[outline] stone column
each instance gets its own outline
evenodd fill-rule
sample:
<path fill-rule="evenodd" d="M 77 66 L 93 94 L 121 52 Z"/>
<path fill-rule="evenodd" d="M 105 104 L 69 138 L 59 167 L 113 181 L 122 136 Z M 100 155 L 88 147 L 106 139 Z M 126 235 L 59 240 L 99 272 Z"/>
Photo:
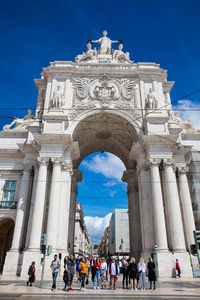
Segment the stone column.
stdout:
<path fill-rule="evenodd" d="M 183 228 L 179 198 L 176 179 L 171 159 L 164 159 L 164 166 L 165 182 L 166 188 L 167 200 L 169 215 L 169 219 L 171 236 L 172 246 L 174 251 L 177 252 L 185 252 L 185 242 Z"/>
<path fill-rule="evenodd" d="M 44 210 L 45 198 L 46 189 L 47 169 L 47 165 L 49 161 L 49 158 L 42 158 L 38 157 L 39 166 L 38 177 L 36 190 L 34 208 L 33 207 L 32 225 L 30 233 L 30 238 L 29 251 L 34 250 L 39 251 L 41 238 L 43 219 Z"/>
<path fill-rule="evenodd" d="M 29 193 L 30 183 L 31 170 L 32 166 L 30 165 L 25 164 L 21 183 L 21 187 L 20 190 L 16 216 L 15 225 L 12 243 L 11 250 L 17 250 L 20 248 L 20 244 L 23 233 L 23 227 L 24 221 L 27 205 L 28 197 Z"/>
<path fill-rule="evenodd" d="M 60 207 L 60 211 L 59 220 L 60 218 L 59 227 L 59 237 L 58 239 L 59 251 L 64 253 L 68 252 L 68 238 L 69 224 L 69 220 L 71 217 L 70 212 L 69 214 L 70 208 L 71 187 L 71 177 L 73 173 L 72 168 L 72 163 L 71 159 L 67 159 L 62 162 L 62 187 Z"/>
<path fill-rule="evenodd" d="M 128 183 L 127 191 L 128 197 L 128 205 L 129 221 L 129 225 L 130 247 L 130 252 L 138 261 L 141 251 L 141 236 L 140 215 L 139 197 L 138 192 L 138 180 L 137 173 L 136 169 L 129 169 L 129 170 L 123 172 L 122 180 Z"/>
<path fill-rule="evenodd" d="M 152 202 L 154 217 L 154 223 L 155 235 L 156 243 L 160 252 L 163 251 L 167 251 L 168 247 L 167 242 L 167 238 L 165 220 L 163 203 L 163 199 L 160 180 L 159 167 L 160 159 L 149 159 L 150 172 L 151 178 L 151 184 Z"/>
<path fill-rule="evenodd" d="M 70 215 L 69 222 L 68 241 L 68 245 L 70 245 L 69 249 L 68 250 L 73 253 L 74 251 L 74 243 L 75 225 L 75 221 L 76 203 L 76 199 L 78 191 L 77 182 L 82 181 L 82 173 L 81 171 L 77 169 L 73 169 L 73 175 L 71 181 L 71 190 L 70 209 Z"/>
<path fill-rule="evenodd" d="M 57 236 L 58 232 L 57 227 L 58 229 L 59 209 L 60 197 L 61 197 L 60 193 L 61 183 L 61 159 L 59 158 L 53 158 L 51 159 L 53 166 L 53 168 L 51 181 L 50 196 L 48 214 L 47 227 L 48 241 L 48 245 L 51 245 L 55 250 L 57 247 Z"/>
<path fill-rule="evenodd" d="M 178 178 L 180 193 L 180 200 L 182 211 L 183 221 L 185 233 L 186 242 L 187 250 L 190 251 L 190 245 L 194 243 L 194 239 L 193 232 L 195 229 L 195 225 L 193 212 L 191 198 L 186 173 L 189 169 L 186 167 L 178 167 L 178 172 L 179 176 Z"/>

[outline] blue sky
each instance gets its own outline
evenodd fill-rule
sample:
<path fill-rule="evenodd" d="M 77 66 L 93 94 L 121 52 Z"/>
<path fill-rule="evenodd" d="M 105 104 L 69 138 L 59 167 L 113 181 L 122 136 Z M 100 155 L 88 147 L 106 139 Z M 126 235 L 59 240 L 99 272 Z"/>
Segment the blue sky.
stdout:
<path fill-rule="evenodd" d="M 39 78 L 43 67 L 48 66 L 50 61 L 59 60 L 74 60 L 75 56 L 85 51 L 87 39 L 98 39 L 105 28 L 113 40 L 118 39 L 124 41 L 124 51 L 129 51 L 131 59 L 137 62 L 155 62 L 160 64 L 162 68 L 168 69 L 168 79 L 176 82 L 171 94 L 172 101 L 176 100 L 185 95 L 200 88 L 200 41 L 199 37 L 200 27 L 200 0 L 194 0 L 155 0 L 122 1 L 110 0 L 93 1 L 41 0 L 8 0 L 1 2 L 0 17 L 0 55 L 1 59 L 0 70 L 1 103 L 0 108 L 0 126 L 11 121 L 4 116 L 12 116 L 23 117 L 26 113 L 26 108 L 35 108 L 37 97 L 37 92 L 33 82 L 33 78 Z M 83 205 L 85 215 L 102 218 L 116 207 L 127 207 L 125 185 L 120 183 L 117 179 L 108 174 L 104 174 L 99 168 L 99 173 L 95 173 L 90 164 L 96 164 L 101 154 L 94 154 L 85 160 L 86 164 L 80 166 L 84 175 L 84 182 L 79 184 L 79 199 Z M 181 102 L 176 103 L 176 108 L 200 108 L 200 94 L 196 94 Z M 199 112 L 181 112 L 183 118 L 192 119 L 196 126 L 199 127 Z M 113 161 L 111 156 L 104 154 L 102 164 L 108 159 L 111 167 L 119 167 L 118 161 Z M 89 198 L 94 192 L 99 198 Z M 109 194 L 110 198 L 100 198 Z M 108 186 L 108 182 L 112 183 L 113 179 L 113 186 Z"/>

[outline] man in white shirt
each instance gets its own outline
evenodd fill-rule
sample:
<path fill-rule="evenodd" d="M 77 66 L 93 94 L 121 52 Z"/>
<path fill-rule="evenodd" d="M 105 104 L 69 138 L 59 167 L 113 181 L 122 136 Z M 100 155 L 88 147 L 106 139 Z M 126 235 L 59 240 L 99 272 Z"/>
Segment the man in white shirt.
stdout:
<path fill-rule="evenodd" d="M 116 283 L 119 272 L 119 267 L 118 263 L 114 257 L 112 257 L 112 261 L 109 264 L 108 271 L 110 275 L 110 283 L 109 288 L 112 289 L 112 284 L 114 279 L 114 284 L 113 288 L 115 291 L 116 287 Z"/>

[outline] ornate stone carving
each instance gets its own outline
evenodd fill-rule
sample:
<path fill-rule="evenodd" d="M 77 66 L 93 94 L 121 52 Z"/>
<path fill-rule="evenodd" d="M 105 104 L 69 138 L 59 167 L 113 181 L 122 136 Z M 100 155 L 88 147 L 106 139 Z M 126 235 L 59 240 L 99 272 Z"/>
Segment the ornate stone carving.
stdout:
<path fill-rule="evenodd" d="M 118 50 L 114 50 L 112 55 L 113 59 L 114 59 L 119 62 L 124 63 L 124 62 L 131 63 L 133 62 L 131 60 L 130 62 L 130 57 L 128 56 L 130 56 L 129 52 L 124 53 L 122 50 L 123 49 L 123 45 L 121 42 L 118 46 Z"/>
<path fill-rule="evenodd" d="M 146 98 L 145 105 L 146 110 L 153 110 L 157 109 L 158 105 L 158 103 L 155 97 L 154 93 L 151 88 L 150 88 Z"/>
<path fill-rule="evenodd" d="M 62 164 L 60 163 L 64 160 L 62 158 L 56 157 L 55 158 L 51 158 L 51 161 L 53 165 L 57 165 Z"/>
<path fill-rule="evenodd" d="M 39 165 L 47 165 L 49 162 L 49 158 L 43 157 L 39 157 L 37 158 Z"/>
<path fill-rule="evenodd" d="M 104 63 L 108 64 L 112 63 L 113 64 L 119 63 L 117 64 L 132 64 L 132 63 L 129 57 L 129 52 L 124 53 L 122 50 L 123 49 L 123 45 L 122 41 L 118 40 L 114 41 L 107 37 L 107 31 L 103 31 L 103 37 L 102 37 L 97 40 L 89 40 L 87 44 L 87 51 L 84 53 L 76 56 L 75 61 L 76 63 L 87 62 L 91 63 L 100 64 Z M 97 52 L 96 48 L 92 49 L 91 44 L 94 44 L 92 43 L 96 43 L 101 44 Z M 118 49 L 116 50 L 111 48 L 113 43 L 118 43 Z"/>
<path fill-rule="evenodd" d="M 84 99 L 88 96 L 88 92 L 89 88 L 88 86 L 89 80 L 84 78 L 85 79 L 79 78 L 75 79 L 73 79 L 73 83 L 75 84 L 76 92 L 76 96 L 80 99 Z"/>
<path fill-rule="evenodd" d="M 65 160 L 62 162 L 62 166 L 63 170 L 69 172 L 72 177 L 73 173 L 73 165 L 71 160 Z"/>
<path fill-rule="evenodd" d="M 164 158 L 163 161 L 163 165 L 166 166 L 172 166 L 173 168 L 174 169 L 175 169 L 174 164 L 174 162 L 172 158 Z"/>
<path fill-rule="evenodd" d="M 32 165 L 30 164 L 25 163 L 23 164 L 24 168 L 24 171 L 29 172 L 32 170 Z"/>
<path fill-rule="evenodd" d="M 147 162 L 147 164 L 149 167 L 153 165 L 159 165 L 161 161 L 161 158 L 149 158 Z"/>
<path fill-rule="evenodd" d="M 91 60 L 96 60 L 97 56 L 97 51 L 95 47 L 93 51 L 91 48 L 91 44 L 89 41 L 87 44 L 87 52 L 86 52 L 81 55 L 77 55 L 75 59 L 75 62 L 79 63 L 80 62 Z"/>
<path fill-rule="evenodd" d="M 22 119 L 17 118 L 10 124 L 8 124 L 3 127 L 3 131 L 27 131 L 29 126 L 33 123 L 34 115 L 33 117 L 32 110 L 30 109 L 28 109 L 28 115 L 27 115 Z M 16 126 L 13 128 L 11 127 Z"/>
<path fill-rule="evenodd" d="M 77 109 L 84 109 L 87 107 L 88 110 L 88 105 L 92 108 L 96 108 L 112 106 L 116 106 L 123 105 L 123 108 L 128 109 L 132 109 L 135 105 L 135 89 L 136 81 L 126 79 L 120 80 L 115 80 L 111 78 L 106 74 L 102 74 L 99 78 L 94 80 L 90 80 L 85 78 L 78 78 L 73 80 L 75 87 L 74 102 L 73 106 Z M 80 100 L 83 100 L 81 105 Z M 87 100 L 92 100 L 90 102 Z"/>
<path fill-rule="evenodd" d="M 64 94 L 61 90 L 61 87 L 58 85 L 56 90 L 53 92 L 53 96 L 50 102 L 50 109 L 61 109 L 63 107 L 64 103 L 63 98 L 64 100 Z"/>
<path fill-rule="evenodd" d="M 133 99 L 134 95 L 134 91 L 136 83 L 136 81 L 129 80 L 127 79 L 123 79 L 125 80 L 121 80 L 120 85 L 121 83 L 121 91 L 122 95 L 126 100 L 130 100 Z"/>
<path fill-rule="evenodd" d="M 187 166 L 177 166 L 178 172 L 178 173 L 183 174 L 190 172 L 189 171 L 189 167 Z"/>

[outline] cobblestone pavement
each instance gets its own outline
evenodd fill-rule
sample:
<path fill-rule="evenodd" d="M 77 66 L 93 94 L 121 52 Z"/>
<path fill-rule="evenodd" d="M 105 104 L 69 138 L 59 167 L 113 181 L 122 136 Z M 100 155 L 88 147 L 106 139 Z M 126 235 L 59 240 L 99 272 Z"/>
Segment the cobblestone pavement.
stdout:
<path fill-rule="evenodd" d="M 157 282 L 157 290 L 151 290 L 148 289 L 144 290 L 137 290 L 137 291 L 129 289 L 127 290 L 122 289 L 122 277 L 121 275 L 117 283 L 117 290 L 109 290 L 107 286 L 105 289 L 95 290 L 93 289 L 91 280 L 88 286 L 86 286 L 86 291 L 81 293 L 80 289 L 80 285 L 74 279 L 73 287 L 73 291 L 67 292 L 63 291 L 63 283 L 60 277 L 57 281 L 57 289 L 52 292 L 50 288 L 51 288 L 51 281 L 45 281 L 43 288 L 39 288 L 40 281 L 36 282 L 33 287 L 27 287 L 25 281 L 19 280 L 8 280 L 0 278 L 0 300 L 16 300 L 33 300 L 40 299 L 45 300 L 50 299 L 54 299 L 54 300 L 67 298 L 68 299 L 115 299 L 151 299 L 149 300 L 158 299 L 177 299 L 175 300 L 184 299 L 200 299 L 200 279 L 187 280 L 185 279 L 172 279 L 166 280 L 162 279 Z M 147 283 L 148 288 L 150 283 Z"/>

